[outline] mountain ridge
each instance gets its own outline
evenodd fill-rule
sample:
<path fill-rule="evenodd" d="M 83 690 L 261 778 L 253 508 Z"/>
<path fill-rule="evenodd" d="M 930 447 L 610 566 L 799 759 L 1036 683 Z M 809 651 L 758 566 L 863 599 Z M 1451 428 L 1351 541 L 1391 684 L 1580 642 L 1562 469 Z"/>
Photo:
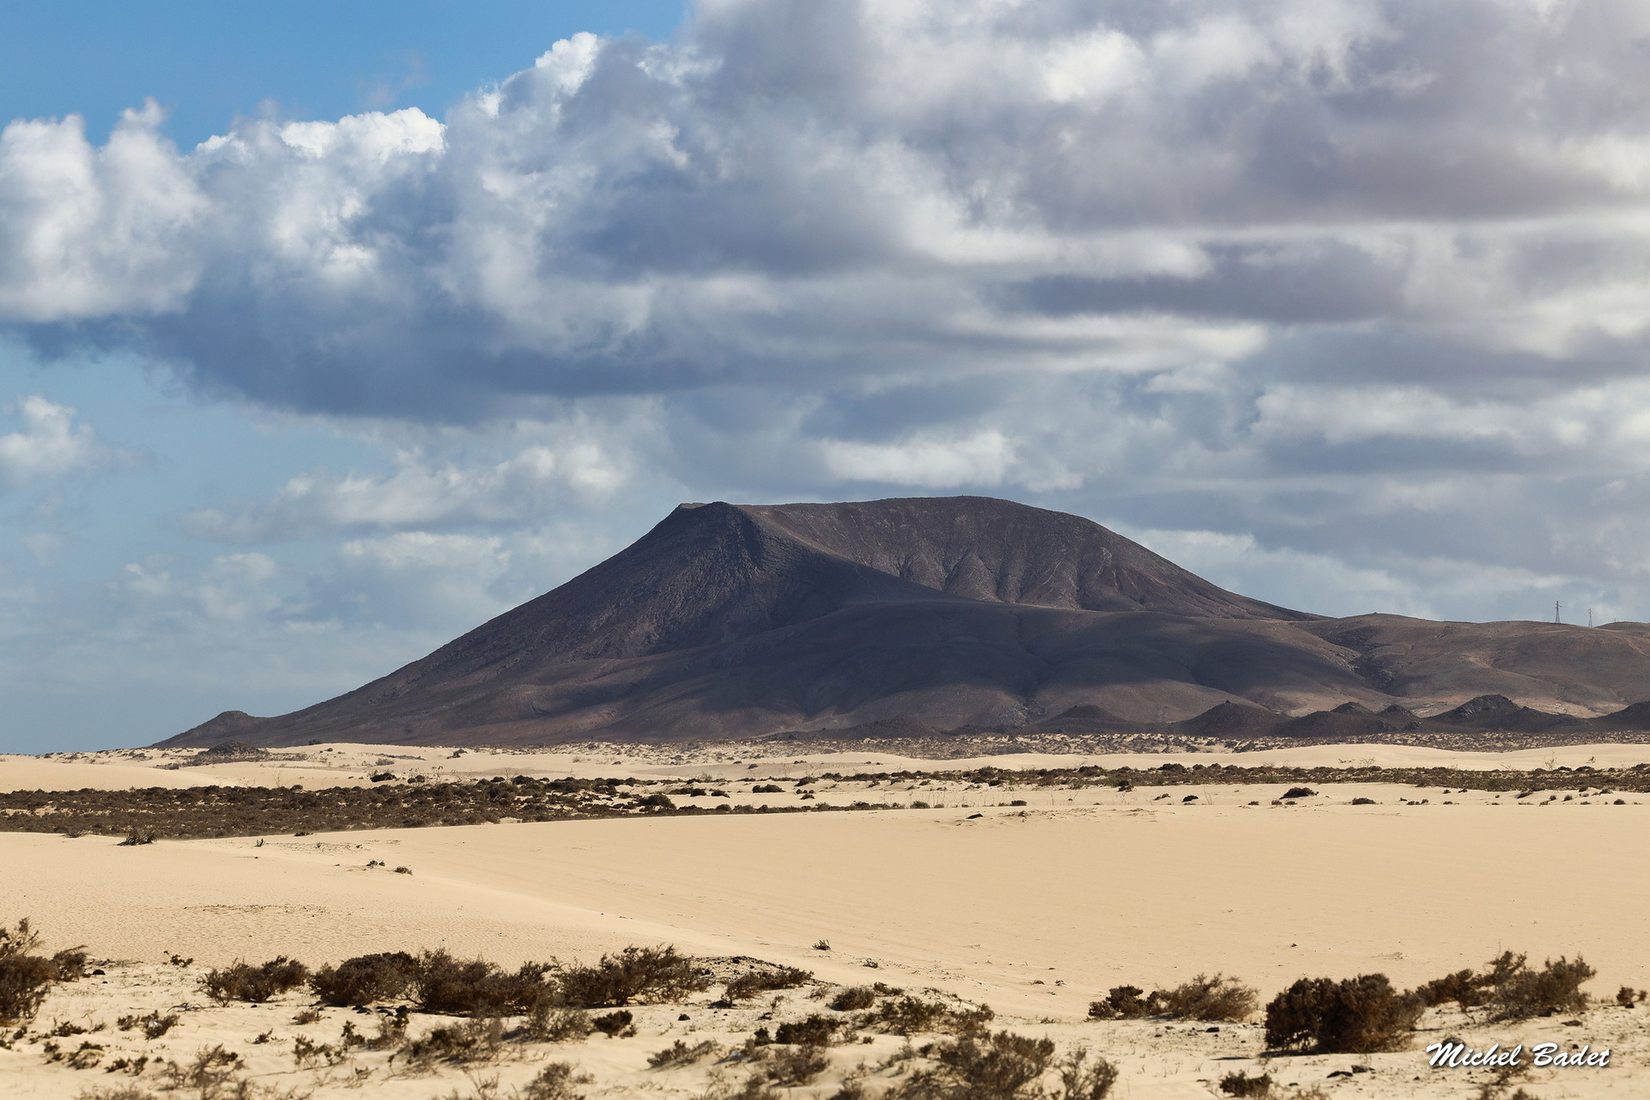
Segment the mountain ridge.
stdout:
<path fill-rule="evenodd" d="M 266 719 L 229 711 L 162 744 L 207 744 L 231 738 L 265 745 L 322 740 L 431 744 L 542 743 L 599 737 L 646 740 L 759 736 L 784 730 L 911 722 L 927 727 L 1041 727 L 1062 713 L 1089 726 L 1105 721 L 1170 724 L 1190 720 L 1225 702 L 1299 715 L 1351 701 L 1374 711 L 1393 705 L 1451 705 L 1497 693 L 1520 705 L 1607 714 L 1639 699 L 1650 680 L 1650 633 L 1526 624 L 1441 624 L 1384 615 L 1332 619 L 1260 601 L 1221 588 L 1088 519 L 987 497 L 920 497 L 792 505 L 682 504 L 629 546 L 568 581 L 368 684 L 301 710 Z M 1318 725 L 1351 726 L 1367 720 L 1343 713 Z"/>

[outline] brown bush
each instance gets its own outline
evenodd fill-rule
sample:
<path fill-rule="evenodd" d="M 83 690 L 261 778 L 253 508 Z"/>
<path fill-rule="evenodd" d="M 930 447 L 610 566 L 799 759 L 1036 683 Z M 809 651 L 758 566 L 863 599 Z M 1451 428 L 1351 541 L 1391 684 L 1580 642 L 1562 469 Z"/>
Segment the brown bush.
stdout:
<path fill-rule="evenodd" d="M 222 969 L 212 969 L 202 980 L 202 987 L 207 994 L 219 1002 L 236 1001 L 262 1003 L 303 983 L 308 978 L 308 969 L 303 964 L 282 956 L 258 965 L 238 962 Z"/>
<path fill-rule="evenodd" d="M 1524 955 L 1507 952 L 1492 962 L 1487 983 L 1490 993 L 1489 1002 L 1497 1019 L 1508 1020 L 1525 1019 L 1540 1015 L 1580 1011 L 1586 1007 L 1589 998 L 1579 987 L 1597 973 L 1579 956 L 1572 962 L 1563 957 L 1546 961 L 1540 970 L 1529 968 Z"/>
<path fill-rule="evenodd" d="M 632 1014 L 625 1009 L 593 1017 L 591 1023 L 594 1029 L 611 1038 L 635 1034 Z"/>
<path fill-rule="evenodd" d="M 870 1008 L 877 1000 L 877 991 L 869 986 L 854 986 L 841 989 L 829 1003 L 829 1007 L 837 1011 L 856 1011 Z"/>
<path fill-rule="evenodd" d="M 819 1047 L 828 1045 L 836 1031 L 842 1025 L 842 1021 L 821 1015 L 812 1015 L 800 1021 L 788 1021 L 780 1024 L 774 1032 L 774 1043 Z"/>
<path fill-rule="evenodd" d="M 464 1064 L 489 1061 L 497 1057 L 504 1038 L 502 1020 L 494 1018 L 473 1018 L 454 1025 L 438 1027 L 419 1038 L 407 1041 L 398 1054 L 412 1064 L 422 1066 L 437 1062 Z"/>
<path fill-rule="evenodd" d="M 1425 1007 L 1418 996 L 1396 992 L 1385 975 L 1376 974 L 1338 981 L 1329 978 L 1299 979 L 1267 1005 L 1266 1013 L 1266 1043 L 1273 1048 L 1305 1048 L 1326 1053 L 1362 1053 L 1402 1049 Z"/>
<path fill-rule="evenodd" d="M 526 963 L 512 973 L 484 960 L 461 962 L 443 950 L 421 954 L 413 984 L 413 1000 L 424 1012 L 473 1017 L 498 1017 L 529 1014 L 540 1004 L 552 1002 L 556 989 L 548 977 L 551 965 L 543 963 Z"/>
<path fill-rule="evenodd" d="M 1157 1002 L 1159 1012 L 1167 1016 L 1213 1022 L 1233 1022 L 1242 1020 L 1254 1011 L 1258 1003 L 1258 995 L 1254 989 L 1239 984 L 1236 980 L 1217 973 L 1213 977 L 1200 974 L 1191 980 L 1169 990 L 1155 992 L 1152 996 Z"/>
<path fill-rule="evenodd" d="M 650 1067 L 658 1069 L 691 1064 L 714 1052 L 717 1043 L 707 1040 L 691 1045 L 678 1038 L 672 1045 L 647 1057 Z"/>
<path fill-rule="evenodd" d="M 1219 1083 L 1220 1090 L 1223 1094 L 1238 1098 L 1264 1098 L 1270 1096 L 1273 1081 L 1269 1074 L 1250 1076 L 1240 1071 L 1226 1074 Z"/>
<path fill-rule="evenodd" d="M 812 972 L 790 967 L 777 967 L 764 969 L 754 969 L 727 982 L 724 998 L 733 1003 L 749 999 L 760 993 L 797 987 L 811 980 Z"/>
<path fill-rule="evenodd" d="M 678 954 L 674 947 L 664 946 L 649 948 L 630 946 L 616 955 L 606 955 L 594 966 L 575 966 L 562 969 L 558 977 L 560 996 L 566 1005 L 589 1008 L 627 1005 L 634 1001 L 670 1001 L 707 989 L 711 977 L 691 960 Z"/>
<path fill-rule="evenodd" d="M 928 1001 L 908 994 L 883 1000 L 860 1020 L 863 1025 L 894 1034 L 909 1035 L 920 1032 L 937 1031 L 963 1033 L 980 1029 L 994 1017 L 993 1009 L 984 1005 L 961 1008 L 953 1008 L 940 1002 Z"/>
<path fill-rule="evenodd" d="M 368 1005 L 405 996 L 419 975 L 419 961 L 408 953 L 398 951 L 357 956 L 345 960 L 336 966 L 327 965 L 314 972 L 309 979 L 311 988 L 322 1003 L 336 1007 L 351 1007 Z"/>
<path fill-rule="evenodd" d="M 1510 1020 L 1582 1010 L 1589 1000 L 1579 987 L 1596 973 L 1580 956 L 1572 962 L 1563 957 L 1546 961 L 1541 969 L 1530 968 L 1526 955 L 1508 951 L 1492 960 L 1483 971 L 1462 970 L 1424 984 L 1414 994 L 1427 1006 L 1453 1002 L 1465 1009 L 1489 1005 L 1494 1019 Z"/>
<path fill-rule="evenodd" d="M 518 1091 L 519 1100 L 582 1100 L 583 1095 L 574 1086 L 589 1083 L 594 1079 L 589 1075 L 579 1073 L 572 1064 L 564 1062 L 551 1062 L 544 1066 L 537 1075 Z"/>
<path fill-rule="evenodd" d="M 48 957 L 34 954 L 39 945 L 39 937 L 26 917 L 13 928 L 0 927 L 0 1026 L 24 1023 L 34 1018 L 51 985 L 80 978 L 85 973 L 86 955 L 82 948 L 66 949 Z"/>
<path fill-rule="evenodd" d="M 541 1003 L 529 1012 L 519 1032 L 519 1037 L 539 1042 L 564 1042 L 584 1039 L 593 1031 L 592 1020 L 582 1011 L 551 1006 L 547 1003 Z"/>
<path fill-rule="evenodd" d="M 141 1031 L 145 1039 L 152 1040 L 162 1037 L 179 1022 L 180 1017 L 175 1013 L 162 1016 L 157 1009 L 143 1016 L 132 1015 L 122 1016 L 117 1019 L 117 1028 L 123 1031 L 136 1029 Z"/>
<path fill-rule="evenodd" d="M 1085 1052 L 1076 1051 L 1058 1066 L 1060 1088 L 1051 1092 L 1040 1083 L 1053 1062 L 1054 1044 L 1049 1039 L 1034 1039 L 1004 1031 L 986 1035 L 967 1035 L 938 1045 L 931 1051 L 938 1068 L 916 1072 L 885 1095 L 892 1100 L 1041 1100 L 1046 1097 L 1061 1100 L 1103 1100 L 1116 1080 L 1116 1070 L 1102 1058 L 1088 1064 Z"/>
<path fill-rule="evenodd" d="M 1088 1012 L 1089 1017 L 1097 1019 L 1134 1019 L 1151 1015 L 1154 1006 L 1147 999 L 1142 988 L 1130 985 L 1121 985 L 1111 989 L 1105 999 L 1091 1002 Z"/>
<path fill-rule="evenodd" d="M 786 1088 L 792 1088 L 808 1084 L 829 1066 L 829 1059 L 818 1046 L 801 1045 L 774 1052 L 765 1063 L 764 1072 L 768 1081 Z"/>
<path fill-rule="evenodd" d="M 1233 1022 L 1242 1020 L 1254 1011 L 1258 1003 L 1257 991 L 1240 984 L 1236 980 L 1217 973 L 1212 976 L 1200 974 L 1189 981 L 1168 990 L 1155 990 L 1145 995 L 1139 987 L 1128 985 L 1113 987 L 1104 1000 L 1091 1002 L 1088 1016 L 1100 1019 L 1136 1019 L 1151 1016 L 1162 1016 L 1216 1022 Z"/>

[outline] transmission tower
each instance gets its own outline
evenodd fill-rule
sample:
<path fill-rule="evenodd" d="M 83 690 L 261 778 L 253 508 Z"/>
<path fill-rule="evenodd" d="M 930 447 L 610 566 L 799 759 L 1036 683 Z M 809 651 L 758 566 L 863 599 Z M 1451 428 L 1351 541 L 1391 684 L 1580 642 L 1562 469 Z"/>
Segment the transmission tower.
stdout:
<path fill-rule="evenodd" d="M 1562 622 L 1560 615 L 1560 610 L 1561 604 L 1557 601 L 1555 601 L 1554 610 L 1554 623 L 1557 624 Z"/>

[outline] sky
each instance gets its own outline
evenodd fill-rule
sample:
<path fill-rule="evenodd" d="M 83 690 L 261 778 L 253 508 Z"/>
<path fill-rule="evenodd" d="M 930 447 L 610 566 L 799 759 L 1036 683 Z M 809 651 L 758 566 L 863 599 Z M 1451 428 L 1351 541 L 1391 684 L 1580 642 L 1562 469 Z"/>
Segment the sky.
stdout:
<path fill-rule="evenodd" d="M 0 752 L 148 744 L 230 709 L 279 714 L 360 686 L 631 543 L 681 500 L 773 502 L 970 492 L 1087 515 L 1224 586 L 1276 603 L 1339 616 L 1379 611 L 1453 619 L 1650 619 L 1650 8 L 1638 0 L 858 0 L 453 4 L 411 0 L 257 5 L 0 1 Z"/>

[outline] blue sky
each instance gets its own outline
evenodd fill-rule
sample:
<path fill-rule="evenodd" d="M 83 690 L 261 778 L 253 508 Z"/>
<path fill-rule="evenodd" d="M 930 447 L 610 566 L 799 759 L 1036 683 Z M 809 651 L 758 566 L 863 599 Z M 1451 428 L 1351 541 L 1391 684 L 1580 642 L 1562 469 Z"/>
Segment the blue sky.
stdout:
<path fill-rule="evenodd" d="M 230 708 L 277 714 L 357 686 L 576 573 L 639 536 L 680 499 L 770 501 L 981 492 L 1089 515 L 1222 584 L 1274 602 L 1339 615 L 1377 610 L 1465 619 L 1544 618 L 1558 599 L 1577 617 L 1650 619 L 1650 375 L 1649 9 L 1627 0 L 1588 3 L 1227 0 L 913 4 L 799 0 L 576 4 L 0 3 L 0 752 L 150 743 Z"/>
<path fill-rule="evenodd" d="M 610 2 L 484 2 L 465 4 L 427 0 L 299 0 L 278 4 L 165 0 L 135 4 L 106 0 L 0 1 L 0 100 L 6 119 L 80 113 L 99 140 L 126 109 L 153 97 L 169 115 L 164 130 L 180 144 L 191 145 L 223 131 L 233 119 L 270 110 L 289 118 L 333 118 L 361 111 L 415 105 L 438 117 L 456 99 L 527 65 L 552 42 L 583 30 L 613 37 L 629 33 L 666 39 L 684 15 L 682 0 L 614 0 Z"/>

